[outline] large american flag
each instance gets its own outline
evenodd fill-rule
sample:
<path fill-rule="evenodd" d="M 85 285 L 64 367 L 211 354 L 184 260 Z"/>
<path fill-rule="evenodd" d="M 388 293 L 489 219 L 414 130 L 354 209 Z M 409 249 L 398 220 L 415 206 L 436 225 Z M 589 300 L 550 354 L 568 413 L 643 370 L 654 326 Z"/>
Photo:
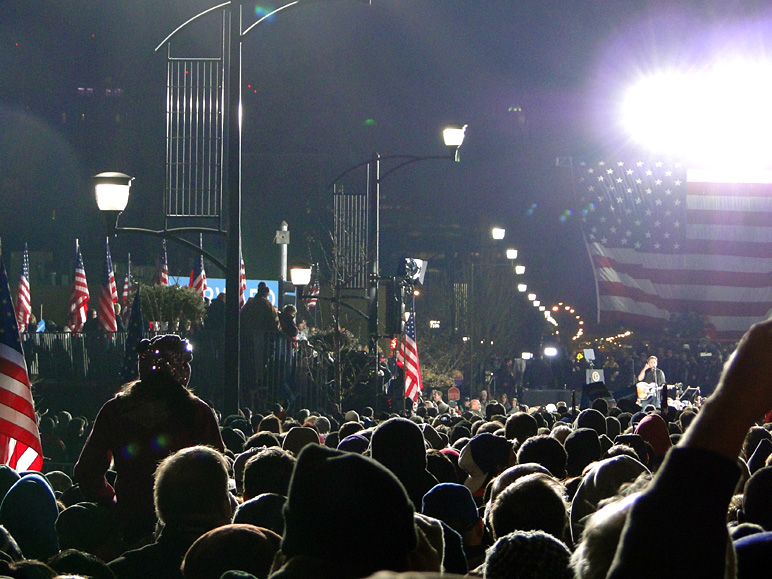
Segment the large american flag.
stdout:
<path fill-rule="evenodd" d="M 76 241 L 75 275 L 70 299 L 68 325 L 72 332 L 76 332 L 80 331 L 85 323 L 88 309 L 89 293 L 81 251 L 77 239 Z"/>
<path fill-rule="evenodd" d="M 398 351 L 396 360 L 397 364 L 404 368 L 405 378 L 405 397 L 417 402 L 420 393 L 423 389 L 416 339 L 416 332 L 415 313 L 411 311 L 407 320 L 403 337 Z"/>
<path fill-rule="evenodd" d="M 29 253 L 26 243 L 23 254 L 22 264 L 16 299 L 16 318 L 19 332 L 26 332 L 31 316 L 30 280 L 29 279 Z"/>
<path fill-rule="evenodd" d="M 29 379 L 11 298 L 5 265 L 0 257 L 0 331 L 0 463 L 5 464 L 18 471 L 30 470 L 41 471 L 43 466 L 43 457 Z"/>
<path fill-rule="evenodd" d="M 758 172 L 754 175 L 722 174 L 714 170 L 693 170 L 677 163 L 653 162 L 601 162 L 580 164 L 579 186 L 583 201 L 582 215 L 585 238 L 595 273 L 600 323 L 617 321 L 657 329 L 665 328 L 678 313 L 700 316 L 707 332 L 719 338 L 738 338 L 755 322 L 766 319 L 772 311 L 772 172 Z"/>
<path fill-rule="evenodd" d="M 101 330 L 108 332 L 117 332 L 117 325 L 114 304 L 118 302 L 118 297 L 113 268 L 109 247 L 109 238 L 106 242 L 105 267 L 99 299 L 98 310 L 98 323 Z"/>

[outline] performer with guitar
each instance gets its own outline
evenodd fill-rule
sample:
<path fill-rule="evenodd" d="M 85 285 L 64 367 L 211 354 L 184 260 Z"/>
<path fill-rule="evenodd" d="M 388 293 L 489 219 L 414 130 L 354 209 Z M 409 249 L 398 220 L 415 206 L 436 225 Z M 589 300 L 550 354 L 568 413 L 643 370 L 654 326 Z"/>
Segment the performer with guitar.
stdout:
<path fill-rule="evenodd" d="M 658 388 L 665 386 L 666 382 L 665 374 L 661 369 L 657 368 L 657 357 L 652 355 L 648 359 L 646 365 L 638 375 L 638 382 L 637 386 L 638 396 L 641 405 L 652 404 L 658 407 L 660 398 Z"/>

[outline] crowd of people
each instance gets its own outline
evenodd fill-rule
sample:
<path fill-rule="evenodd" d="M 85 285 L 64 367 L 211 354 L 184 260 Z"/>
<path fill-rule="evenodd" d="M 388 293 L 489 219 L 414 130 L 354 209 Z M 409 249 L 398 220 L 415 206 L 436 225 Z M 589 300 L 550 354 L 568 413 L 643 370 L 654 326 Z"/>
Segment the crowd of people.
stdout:
<path fill-rule="evenodd" d="M 223 417 L 188 389 L 192 355 L 186 341 L 170 334 L 143 341 L 139 347 L 139 378 L 106 403 L 92 422 L 61 413 L 40 418 L 46 464 L 45 474 L 0 469 L 0 575 L 12 577 L 175 578 L 323 578 L 464 577 L 508 578 L 762 577 L 772 554 L 772 423 L 772 391 L 767 364 L 772 321 L 753 327 L 729 359 L 714 394 L 699 407 L 637 408 L 631 413 L 599 397 L 581 411 L 564 403 L 530 408 L 514 402 L 510 409 L 484 395 L 461 407 L 444 402 L 441 392 L 432 393 L 423 404 L 398 414 L 377 414 L 369 407 L 325 414 L 305 409 L 290 413 L 280 406 Z"/>

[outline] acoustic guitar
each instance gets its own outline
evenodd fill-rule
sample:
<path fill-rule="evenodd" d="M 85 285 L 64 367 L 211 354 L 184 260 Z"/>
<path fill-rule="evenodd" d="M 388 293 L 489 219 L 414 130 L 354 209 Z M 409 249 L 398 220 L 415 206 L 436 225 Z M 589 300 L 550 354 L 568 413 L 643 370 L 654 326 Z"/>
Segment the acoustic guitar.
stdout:
<path fill-rule="evenodd" d="M 656 394 L 657 390 L 657 384 L 654 382 L 649 383 L 641 381 L 636 384 L 636 387 L 638 399 L 646 399 Z"/>

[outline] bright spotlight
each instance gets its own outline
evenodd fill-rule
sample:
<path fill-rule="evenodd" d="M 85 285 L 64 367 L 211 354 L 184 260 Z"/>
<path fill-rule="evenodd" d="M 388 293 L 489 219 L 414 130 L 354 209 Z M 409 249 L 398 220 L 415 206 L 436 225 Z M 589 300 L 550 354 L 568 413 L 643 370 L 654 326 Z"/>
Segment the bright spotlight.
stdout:
<path fill-rule="evenodd" d="M 772 62 L 750 62 L 735 58 L 719 62 L 702 70 L 685 72 L 671 70 L 642 78 L 627 91 L 622 106 L 623 125 L 633 139 L 656 153 L 673 155 L 698 163 L 717 162 L 733 165 L 757 165 L 770 159 L 768 136 L 772 130 L 772 111 L 768 105 L 772 98 Z"/>
<path fill-rule="evenodd" d="M 544 355 L 548 357 L 555 357 L 557 354 L 557 348 L 553 347 L 545 347 L 543 351 Z"/>

